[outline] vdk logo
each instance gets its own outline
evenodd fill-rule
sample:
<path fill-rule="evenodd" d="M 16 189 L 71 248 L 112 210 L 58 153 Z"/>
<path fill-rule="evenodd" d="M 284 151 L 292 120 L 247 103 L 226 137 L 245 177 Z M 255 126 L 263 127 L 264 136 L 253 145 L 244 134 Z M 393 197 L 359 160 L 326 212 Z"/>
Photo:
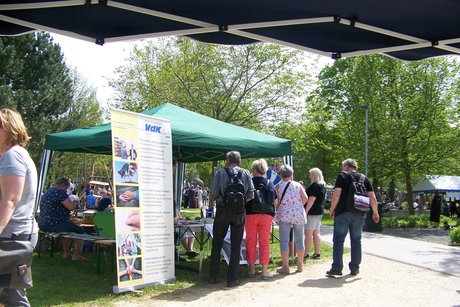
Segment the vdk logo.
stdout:
<path fill-rule="evenodd" d="M 148 131 L 156 133 L 161 133 L 161 129 L 162 127 L 160 126 L 148 124 L 145 124 L 145 130 Z"/>

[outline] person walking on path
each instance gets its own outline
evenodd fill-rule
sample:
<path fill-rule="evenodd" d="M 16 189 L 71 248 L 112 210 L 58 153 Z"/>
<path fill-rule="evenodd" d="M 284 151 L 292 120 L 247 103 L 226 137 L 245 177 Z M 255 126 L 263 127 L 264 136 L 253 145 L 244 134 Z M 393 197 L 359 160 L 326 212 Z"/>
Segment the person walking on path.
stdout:
<path fill-rule="evenodd" d="M 231 231 L 231 252 L 227 275 L 227 286 L 232 287 L 236 286 L 240 283 L 238 277 L 239 271 L 239 267 L 240 249 L 244 231 L 245 215 L 244 204 L 241 211 L 235 211 L 227 206 L 225 198 L 227 187 L 231 181 L 227 172 L 234 174 L 238 173 L 238 177 L 244 187 L 244 202 L 250 201 L 254 196 L 254 188 L 249 171 L 239 167 L 241 160 L 241 154 L 237 151 L 231 151 L 226 154 L 226 167 L 217 171 L 213 179 L 211 190 L 212 195 L 217 202 L 216 211 L 213 228 L 213 235 L 209 276 L 208 283 L 213 284 L 218 282 L 222 246 L 229 227 Z"/>
<path fill-rule="evenodd" d="M 320 259 L 320 251 L 321 241 L 320 232 L 321 222 L 324 211 L 325 187 L 325 183 L 322 171 L 318 168 L 313 168 L 309 170 L 309 177 L 311 181 L 310 185 L 306 190 L 308 197 L 308 201 L 305 207 L 307 218 L 307 222 L 305 226 L 305 254 L 304 258 L 309 258 L 309 252 L 313 242 L 314 247 L 314 252 L 310 259 Z"/>
<path fill-rule="evenodd" d="M 364 184 L 369 198 L 372 211 L 373 222 L 378 223 L 380 218 L 378 213 L 377 202 L 373 188 L 368 178 L 361 174 L 357 172 L 358 166 L 357 162 L 353 159 L 348 158 L 342 162 L 342 170 L 337 177 L 331 202 L 330 217 L 334 220 L 333 243 L 333 261 L 331 269 L 325 273 L 329 276 L 341 276 L 343 267 L 343 255 L 344 241 L 348 231 L 350 232 L 351 260 L 349 264 L 350 274 L 355 276 L 359 274 L 359 269 L 362 257 L 361 239 L 365 218 L 365 213 L 357 213 L 349 211 L 347 206 L 349 187 L 355 177 L 357 182 L 360 176 L 364 176 Z"/>

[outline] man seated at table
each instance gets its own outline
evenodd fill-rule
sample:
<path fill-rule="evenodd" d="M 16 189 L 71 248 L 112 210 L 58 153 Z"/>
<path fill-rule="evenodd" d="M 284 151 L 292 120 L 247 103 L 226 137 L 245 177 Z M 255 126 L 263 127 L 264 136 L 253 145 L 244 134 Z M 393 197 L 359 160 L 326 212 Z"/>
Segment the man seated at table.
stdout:
<path fill-rule="evenodd" d="M 55 183 L 55 186 L 48 189 L 41 198 L 40 207 L 40 213 L 38 223 L 40 230 L 47 232 L 72 232 L 82 234 L 84 233 L 84 229 L 70 220 L 70 212 L 76 209 L 77 207 L 76 203 L 72 203 L 67 193 L 67 189 L 69 186 L 69 181 L 65 178 L 58 178 Z M 75 240 L 63 238 L 63 244 L 64 258 L 70 258 L 76 261 L 87 259 L 80 255 L 81 246 L 83 242 L 82 240 Z M 74 241 L 73 253 L 71 253 L 71 242 Z"/>
<path fill-rule="evenodd" d="M 98 202 L 97 206 L 97 210 L 100 211 L 111 211 L 112 199 L 109 195 L 107 191 L 108 190 L 102 189 L 100 193 L 101 197 Z"/>

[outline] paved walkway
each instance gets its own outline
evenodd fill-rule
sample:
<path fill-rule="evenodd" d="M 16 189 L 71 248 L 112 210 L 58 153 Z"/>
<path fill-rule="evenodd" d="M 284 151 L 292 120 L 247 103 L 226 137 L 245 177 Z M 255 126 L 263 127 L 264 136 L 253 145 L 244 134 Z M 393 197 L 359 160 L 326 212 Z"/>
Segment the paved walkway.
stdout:
<path fill-rule="evenodd" d="M 453 247 L 410 239 L 402 238 L 375 233 L 363 232 L 362 243 L 363 252 L 388 259 L 397 261 L 448 274 L 455 276 L 460 277 L 460 247 Z M 323 225 L 321 230 L 322 236 L 322 240 L 332 244 L 332 237 L 333 227 Z M 349 248 L 349 237 L 348 235 L 345 244 Z"/>

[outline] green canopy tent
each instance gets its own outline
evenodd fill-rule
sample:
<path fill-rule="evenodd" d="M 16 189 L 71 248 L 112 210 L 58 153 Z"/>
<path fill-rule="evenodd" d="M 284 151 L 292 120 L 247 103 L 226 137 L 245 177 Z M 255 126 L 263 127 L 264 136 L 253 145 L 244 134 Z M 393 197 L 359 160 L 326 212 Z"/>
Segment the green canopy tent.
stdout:
<path fill-rule="evenodd" d="M 291 141 L 219 121 L 203 115 L 167 103 L 141 113 L 169 120 L 171 124 L 173 144 L 173 155 L 179 162 L 198 162 L 220 160 L 225 160 L 225 153 L 231 150 L 238 150 L 243 158 L 274 157 L 291 155 Z M 44 148 L 51 151 L 60 151 L 105 154 L 112 154 L 111 123 L 63 132 L 47 134 Z"/>
<path fill-rule="evenodd" d="M 171 124 L 172 134 L 173 156 L 179 161 L 174 181 L 177 188 L 175 198 L 179 202 L 181 195 L 181 187 L 185 173 L 185 163 L 224 160 L 226 152 L 237 149 L 241 154 L 242 158 L 275 157 L 286 156 L 290 165 L 291 153 L 291 141 L 219 121 L 203 115 L 167 103 L 141 113 L 169 120 Z M 111 123 L 101 125 L 62 132 L 49 134 L 46 137 L 39 181 L 39 191 L 42 190 L 53 151 L 89 153 L 112 155 Z"/>

